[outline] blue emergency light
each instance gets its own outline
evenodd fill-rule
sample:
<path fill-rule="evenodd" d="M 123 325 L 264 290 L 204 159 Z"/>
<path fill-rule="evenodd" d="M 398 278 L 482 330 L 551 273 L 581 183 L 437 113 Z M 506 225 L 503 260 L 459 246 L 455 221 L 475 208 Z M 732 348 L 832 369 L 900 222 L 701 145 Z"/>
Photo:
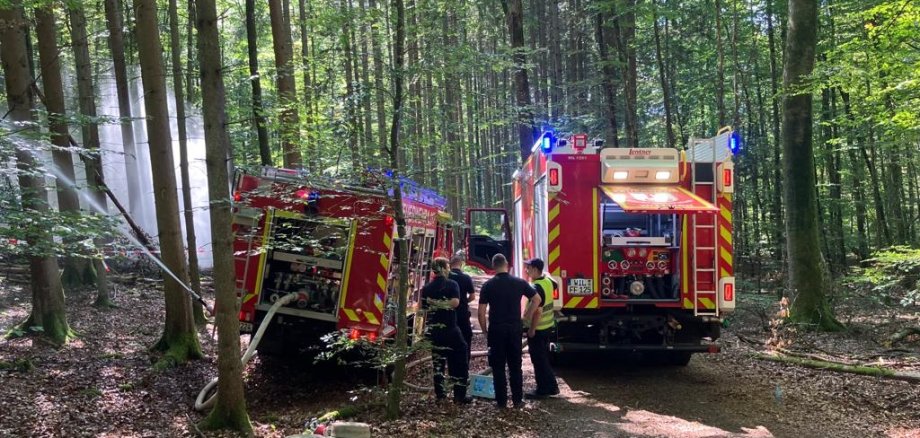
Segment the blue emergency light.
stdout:
<path fill-rule="evenodd" d="M 729 148 L 733 155 L 737 155 L 741 152 L 742 148 L 742 140 L 738 131 L 732 131 L 729 138 Z"/>
<path fill-rule="evenodd" d="M 555 142 L 554 133 L 551 131 L 544 132 L 539 141 L 540 147 L 543 152 L 547 154 L 551 152 L 554 146 Z"/>

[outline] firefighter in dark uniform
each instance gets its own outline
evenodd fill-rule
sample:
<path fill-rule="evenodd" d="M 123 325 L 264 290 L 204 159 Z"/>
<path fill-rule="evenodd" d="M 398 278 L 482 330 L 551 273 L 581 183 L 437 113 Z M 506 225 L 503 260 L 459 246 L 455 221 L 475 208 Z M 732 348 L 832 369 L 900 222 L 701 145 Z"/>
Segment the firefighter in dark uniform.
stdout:
<path fill-rule="evenodd" d="M 535 399 L 558 395 L 559 389 L 549 359 L 549 346 L 555 326 L 553 303 L 553 292 L 558 286 L 552 279 L 544 276 L 544 263 L 542 259 L 535 258 L 525 263 L 525 271 L 537 292 L 533 298 L 533 314 L 526 316 L 524 322 L 528 332 L 528 350 L 534 369 L 536 384 L 536 389 L 526 394 L 526 398 Z"/>
<path fill-rule="evenodd" d="M 499 408 L 507 408 L 508 388 L 505 371 L 506 364 L 510 379 L 511 397 L 515 408 L 523 408 L 522 341 L 521 302 L 524 297 L 530 299 L 535 295 L 535 291 L 525 280 L 511 276 L 508 272 L 508 262 L 503 254 L 496 254 L 492 259 L 492 264 L 497 274 L 481 287 L 478 311 L 478 320 L 488 343 L 488 362 L 493 372 L 496 403 Z M 533 300 L 526 314 L 532 314 Z"/>
<path fill-rule="evenodd" d="M 437 399 L 446 399 L 448 387 L 453 386 L 454 402 L 466 404 L 471 402 L 472 398 L 466 395 L 469 376 L 467 354 L 468 348 L 458 327 L 456 311 L 460 301 L 459 295 L 460 289 L 456 282 L 447 278 L 450 272 L 447 258 L 438 258 L 432 260 L 432 270 L 436 278 L 423 288 L 421 295 L 423 308 L 427 310 L 426 326 L 429 338 L 433 344 L 432 357 L 434 372 L 434 388 Z M 449 372 L 450 379 L 446 383 L 444 378 L 445 364 Z"/>
<path fill-rule="evenodd" d="M 450 260 L 450 265 L 451 271 L 449 275 L 449 279 L 454 281 L 458 284 L 460 292 L 459 297 L 459 305 L 456 310 L 457 322 L 459 328 L 468 346 L 467 355 L 467 362 L 469 363 L 473 332 L 472 331 L 471 316 L 469 308 L 469 303 L 475 299 L 475 288 L 471 277 L 462 271 L 465 260 L 463 256 L 458 254 L 453 256 Z"/>

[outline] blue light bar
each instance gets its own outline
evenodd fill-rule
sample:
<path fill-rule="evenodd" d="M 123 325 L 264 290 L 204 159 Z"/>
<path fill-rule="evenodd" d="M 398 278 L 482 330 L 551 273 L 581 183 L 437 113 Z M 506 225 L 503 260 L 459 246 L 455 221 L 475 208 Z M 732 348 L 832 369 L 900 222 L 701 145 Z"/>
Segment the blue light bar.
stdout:
<path fill-rule="evenodd" d="M 729 137 L 729 148 L 733 155 L 737 155 L 741 153 L 742 149 L 742 140 L 738 131 L 732 131 Z"/>

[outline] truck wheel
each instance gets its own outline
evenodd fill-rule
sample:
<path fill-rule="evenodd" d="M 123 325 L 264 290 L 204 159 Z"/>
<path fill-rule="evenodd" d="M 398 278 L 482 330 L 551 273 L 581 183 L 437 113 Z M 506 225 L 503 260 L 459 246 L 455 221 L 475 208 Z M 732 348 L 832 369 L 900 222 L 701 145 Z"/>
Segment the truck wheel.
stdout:
<path fill-rule="evenodd" d="M 677 351 L 673 351 L 667 353 L 665 360 L 665 365 L 676 366 L 687 366 L 691 360 L 692 354 L 691 352 Z"/>

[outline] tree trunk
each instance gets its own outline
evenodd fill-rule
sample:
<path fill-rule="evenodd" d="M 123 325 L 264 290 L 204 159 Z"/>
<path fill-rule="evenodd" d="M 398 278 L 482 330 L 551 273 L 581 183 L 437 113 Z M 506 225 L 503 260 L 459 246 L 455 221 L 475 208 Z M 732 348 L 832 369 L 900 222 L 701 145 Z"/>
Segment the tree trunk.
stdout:
<path fill-rule="evenodd" d="M 376 24 L 377 18 L 371 26 L 370 35 L 373 60 L 374 84 L 374 94 L 376 102 L 376 116 L 379 146 L 382 150 L 386 150 L 387 146 L 386 114 L 385 107 L 384 79 L 383 58 Z M 368 0 L 368 6 L 371 11 L 376 11 L 377 7 L 376 0 Z M 406 160 L 402 159 L 400 164 L 405 168 Z M 413 98 L 418 99 L 417 93 Z M 414 123 L 419 123 L 416 119 Z"/>
<path fill-rule="evenodd" d="M 625 124 L 626 146 L 632 148 L 638 148 L 638 114 L 637 91 L 637 70 L 635 29 L 636 25 L 635 15 L 636 0 L 626 0 L 624 6 L 615 12 L 623 15 L 615 20 L 615 24 L 619 29 L 619 48 L 622 67 L 625 102 Z"/>
<path fill-rule="evenodd" d="M 315 152 L 315 147 L 312 140 L 314 134 L 313 129 L 314 114 L 312 110 L 313 98 L 313 85 L 310 74 L 312 65 L 309 53 L 310 41 L 308 34 L 307 21 L 309 18 L 306 0 L 299 0 L 298 4 L 299 8 L 299 19 L 301 47 L 302 66 L 303 70 L 305 121 L 306 131 L 303 138 L 306 144 L 307 156 L 314 156 Z M 306 167 L 312 171 L 316 170 L 315 160 L 310 160 Z"/>
<path fill-rule="evenodd" d="M 172 154 L 165 79 L 166 75 L 162 58 L 163 49 L 160 41 L 156 0 L 133 0 L 136 13 L 136 33 L 138 37 L 138 48 L 142 79 L 151 167 L 158 170 L 153 173 L 154 193 L 161 257 L 165 265 L 181 282 L 186 282 L 188 277 L 180 228 L 174 160 Z M 191 299 L 182 291 L 184 286 L 170 275 L 164 275 L 166 318 L 162 337 L 153 348 L 166 353 L 158 366 L 162 367 L 202 357 L 192 313 Z"/>
<path fill-rule="evenodd" d="M 356 100 L 355 80 L 356 74 L 353 67 L 353 56 L 351 22 L 352 21 L 350 3 L 346 0 L 341 0 L 341 12 L 344 22 L 342 41 L 343 60 L 345 73 L 346 91 L 345 102 L 344 102 L 346 117 L 346 128 L 348 131 L 348 146 L 350 153 L 352 172 L 359 172 L 361 168 L 360 157 L 360 139 L 358 133 L 358 104 Z"/>
<path fill-rule="evenodd" d="M 789 0 L 788 34 L 786 44 L 787 60 L 784 64 L 784 87 L 787 91 L 783 103 L 783 169 L 785 176 L 786 229 L 790 284 L 795 295 L 791 308 L 791 318 L 801 323 L 813 324 L 823 329 L 833 330 L 841 327 L 834 317 L 826 298 L 827 287 L 819 239 L 817 200 L 816 199 L 812 134 L 813 118 L 811 93 L 799 89 L 811 74 L 814 66 L 817 35 L 817 5 L 815 0 Z"/>
<path fill-rule="evenodd" d="M 129 210 L 133 217 L 139 217 L 143 215 L 144 206 L 140 198 L 140 186 L 135 143 L 130 96 L 128 90 L 128 80 L 126 68 L 122 8 L 120 0 L 104 0 L 107 27 L 109 34 L 108 41 L 113 63 L 118 104 L 125 165 L 125 174 L 127 183 Z"/>
<path fill-rule="evenodd" d="M 3 68 L 8 108 L 8 118 L 14 122 L 33 123 L 33 97 L 30 89 L 32 84 L 26 45 L 26 26 L 21 1 L 15 0 L 0 5 L 0 60 Z M 56 345 L 63 345 L 72 335 L 66 317 L 64 295 L 57 261 L 53 255 L 36 253 L 29 256 L 32 297 L 32 307 L 30 315 L 20 326 L 23 332 L 38 335 Z M 43 173 L 37 161 L 28 150 L 16 148 L 17 169 L 23 209 L 40 216 L 46 214 L 48 209 Z M 39 251 L 43 248 L 49 248 L 53 245 L 51 233 L 41 227 L 31 227 L 26 239 L 29 247 Z"/>
<path fill-rule="evenodd" d="M 400 401 L 406 373 L 408 326 L 406 315 L 409 287 L 408 253 L 409 254 L 406 220 L 402 203 L 402 194 L 398 184 L 401 171 L 398 161 L 398 152 L 400 135 L 403 92 L 405 29 L 404 7 L 403 0 L 393 0 L 396 24 L 395 28 L 393 82 L 393 113 L 389 144 L 388 155 L 393 174 L 392 183 L 394 195 L 392 206 L 395 216 L 398 236 L 396 240 L 400 255 L 398 269 L 399 274 L 397 306 L 396 310 L 397 320 L 396 358 L 394 376 L 388 392 L 386 412 L 388 418 L 395 419 L 400 415 Z"/>
<path fill-rule="evenodd" d="M 617 37 L 611 30 L 605 27 L 606 15 L 602 12 L 598 12 L 596 18 L 596 41 L 598 45 L 599 61 L 601 63 L 602 79 L 602 87 L 604 91 L 605 103 L 605 110 L 607 121 L 607 128 L 610 145 L 615 148 L 619 147 L 617 112 L 617 103 L 618 99 L 616 91 L 616 81 L 618 77 L 617 68 L 613 65 L 615 61 L 609 57 L 609 48 L 614 45 L 610 42 Z"/>
<path fill-rule="evenodd" d="M 230 154 L 230 141 L 226 128 L 226 103 L 220 56 L 220 45 L 215 0 L 198 0 L 198 11 L 196 25 L 198 32 L 198 51 L 201 55 L 200 66 L 202 101 L 207 103 L 202 107 L 206 152 L 209 198 L 212 202 L 210 216 L 212 247 L 214 259 L 215 318 L 218 332 L 218 386 L 215 407 L 201 425 L 206 429 L 229 428 L 251 436 L 252 429 L 247 413 L 242 376 L 242 365 L 240 361 L 239 310 L 239 301 L 236 295 L 231 220 L 230 185 L 227 158 Z"/>
<path fill-rule="evenodd" d="M 725 95 L 724 74 L 724 52 L 722 42 L 722 8 L 720 0 L 715 0 L 715 16 L 716 38 L 717 65 L 716 80 L 716 98 L 718 118 L 718 127 L 726 126 L 726 120 L 724 96 Z"/>
<path fill-rule="evenodd" d="M 262 100 L 261 78 L 258 67 L 258 49 L 257 38 L 258 34 L 255 21 L 255 0 L 246 0 L 245 8 L 246 20 L 247 44 L 249 69 L 252 92 L 252 109 L 258 140 L 261 164 L 264 166 L 273 166 L 266 123 L 265 114 L 263 107 Z"/>
<path fill-rule="evenodd" d="M 188 140 L 185 105 L 185 96 L 181 63 L 181 54 L 177 4 L 177 0 L 169 0 L 169 11 L 170 43 L 175 104 L 180 155 L 180 170 L 182 186 L 183 212 L 185 225 L 189 275 L 191 287 L 196 294 L 201 295 L 201 287 L 192 201 L 191 194 L 188 154 Z M 193 305 L 193 316 L 196 324 L 203 325 L 207 322 L 202 305 L 196 301 Z"/>
<path fill-rule="evenodd" d="M 523 30 L 523 11 L 522 0 L 502 0 L 502 4 L 505 15 L 510 37 L 510 44 L 512 52 L 513 75 L 517 121 L 518 126 L 521 160 L 525 161 L 529 156 L 537 134 L 533 119 L 525 54 L 526 48 Z"/>
<path fill-rule="evenodd" d="M 281 111 L 280 118 L 283 159 L 284 168 L 294 168 L 301 167 L 302 163 L 299 145 L 299 117 L 297 107 L 296 88 L 294 79 L 292 45 L 290 23 L 286 21 L 282 8 L 281 0 L 269 0 L 269 4 L 275 61 L 277 73 L 277 86 Z"/>
<path fill-rule="evenodd" d="M 774 225 L 772 236 L 774 244 L 776 248 L 774 256 L 775 260 L 785 260 L 785 246 L 782 244 L 783 240 L 784 218 L 781 193 L 783 193 L 783 181 L 781 173 L 782 169 L 780 158 L 782 150 L 779 105 L 780 96 L 778 83 L 779 69 L 777 62 L 776 46 L 773 23 L 773 0 L 766 0 L 767 33 L 770 58 L 770 71 L 772 122 L 773 143 L 774 147 L 772 156 L 773 170 L 772 180 L 776 185 L 772 198 L 772 213 Z"/>
<path fill-rule="evenodd" d="M 185 74 L 186 84 L 185 89 L 188 94 L 186 99 L 190 102 L 194 100 L 195 80 L 197 76 L 195 73 L 195 62 L 198 58 L 195 52 L 195 41 L 194 34 L 197 11 L 196 4 L 196 0 L 187 0 L 187 10 L 188 18 L 186 22 L 186 34 L 187 64 Z"/>
<path fill-rule="evenodd" d="M 107 215 L 107 202 L 103 188 L 105 184 L 101 156 L 100 141 L 96 110 L 95 93 L 93 81 L 93 73 L 88 44 L 85 13 L 82 5 L 74 3 L 67 6 L 71 25 L 71 34 L 76 70 L 79 107 L 83 119 L 81 125 L 83 147 L 87 152 L 82 155 L 88 185 L 96 208 L 102 209 L 95 214 Z M 66 284 L 83 285 L 95 284 L 97 288 L 96 304 L 100 306 L 111 306 L 111 301 L 109 297 L 107 275 L 101 259 L 94 257 L 79 274 L 75 282 L 72 276 L 65 271 L 62 281 Z M 96 246 L 102 246 L 109 242 L 105 239 L 97 239 Z"/>
<path fill-rule="evenodd" d="M 52 4 L 35 10 L 36 28 L 40 58 L 40 68 L 44 90 L 44 102 L 48 113 L 49 129 L 53 146 L 52 152 L 53 162 L 59 173 L 69 181 L 65 182 L 59 180 L 57 184 L 58 209 L 77 218 L 80 214 L 80 203 L 75 187 L 71 186 L 76 180 L 70 146 L 60 61 L 58 49 L 54 10 Z M 86 271 L 90 266 L 86 257 L 69 256 L 64 259 L 64 271 L 72 274 L 76 286 L 83 283 L 80 273 Z"/>
<path fill-rule="evenodd" d="M 667 75 L 667 71 L 664 63 L 660 39 L 660 33 L 657 15 L 653 19 L 653 24 L 655 44 L 655 55 L 659 73 L 659 78 L 662 89 L 663 102 L 663 106 L 665 113 L 665 120 L 667 140 L 667 147 L 672 148 L 676 147 L 676 141 L 673 127 L 670 97 L 670 89 L 668 85 Z"/>

